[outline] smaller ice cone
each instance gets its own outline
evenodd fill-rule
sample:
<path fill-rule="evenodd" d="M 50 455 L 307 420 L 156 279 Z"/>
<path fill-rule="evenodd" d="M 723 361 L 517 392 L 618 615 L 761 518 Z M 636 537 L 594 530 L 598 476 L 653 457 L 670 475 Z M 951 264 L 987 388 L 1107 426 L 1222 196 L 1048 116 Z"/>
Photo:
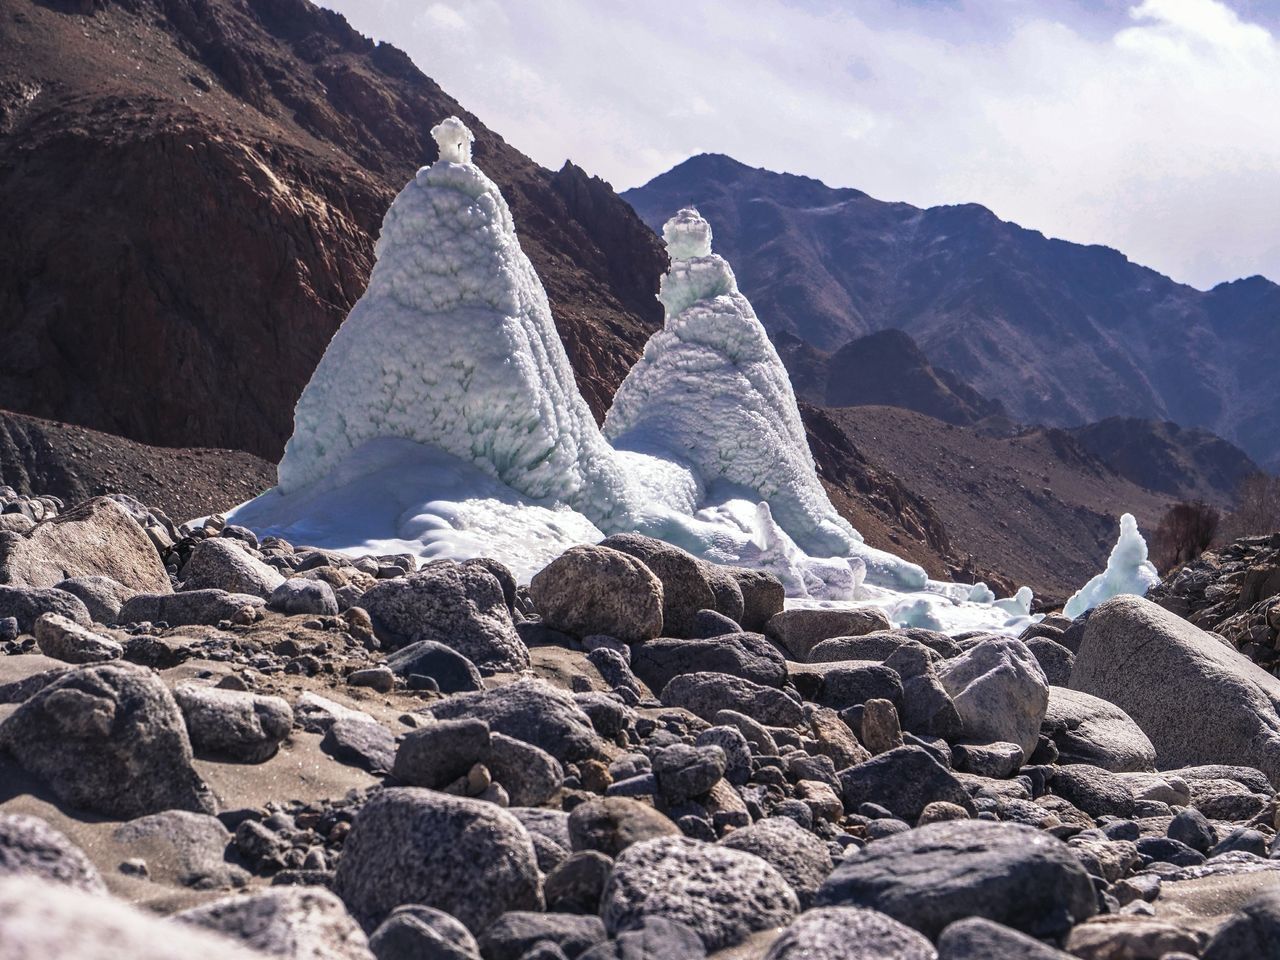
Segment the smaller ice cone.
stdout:
<path fill-rule="evenodd" d="M 1121 516 L 1119 537 L 1111 552 L 1105 570 L 1094 577 L 1070 598 L 1064 608 L 1064 615 L 1074 618 L 1113 597 L 1123 594 L 1144 595 L 1160 578 L 1155 566 L 1148 560 L 1148 547 L 1140 533 L 1133 515 L 1126 513 Z"/>

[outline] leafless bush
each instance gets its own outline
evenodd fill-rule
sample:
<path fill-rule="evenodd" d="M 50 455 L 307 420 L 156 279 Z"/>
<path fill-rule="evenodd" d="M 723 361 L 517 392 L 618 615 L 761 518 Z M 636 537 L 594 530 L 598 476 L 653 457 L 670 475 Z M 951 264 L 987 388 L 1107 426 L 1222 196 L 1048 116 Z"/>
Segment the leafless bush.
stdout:
<path fill-rule="evenodd" d="M 1152 547 L 1153 560 L 1160 571 L 1167 572 L 1197 557 L 1211 545 L 1220 525 L 1221 516 L 1218 510 L 1200 500 L 1175 504 L 1166 512 L 1154 533 Z"/>
<path fill-rule="evenodd" d="M 1280 477 L 1257 473 L 1244 479 L 1238 489 L 1235 509 L 1228 516 L 1224 525 L 1227 536 L 1231 539 L 1247 536 L 1266 535 L 1280 531 Z"/>

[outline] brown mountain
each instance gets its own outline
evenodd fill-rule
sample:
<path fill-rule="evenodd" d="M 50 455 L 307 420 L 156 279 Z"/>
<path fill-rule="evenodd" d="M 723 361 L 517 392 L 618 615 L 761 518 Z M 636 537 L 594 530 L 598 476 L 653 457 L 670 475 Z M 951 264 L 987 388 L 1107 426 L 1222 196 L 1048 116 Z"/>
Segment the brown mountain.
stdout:
<path fill-rule="evenodd" d="M 0 233 L 0 407 L 89 426 L 150 443 L 236 447 L 274 460 L 291 431 L 293 404 L 332 334 L 365 285 L 382 216 L 397 191 L 436 151 L 428 130 L 449 114 L 460 115 L 476 133 L 475 158 L 501 187 L 513 210 L 522 243 L 543 281 L 584 394 L 599 416 L 662 315 L 654 296 L 666 258 L 656 237 L 607 186 L 570 164 L 553 173 L 520 154 L 418 70 L 401 51 L 357 35 L 340 15 L 297 0 L 0 0 L 0 204 L 7 228 Z"/>
<path fill-rule="evenodd" d="M 678 207 L 694 203 L 713 225 L 718 250 L 732 262 L 742 288 L 770 332 L 788 331 L 824 351 L 834 351 L 856 337 L 892 328 L 909 332 L 934 365 L 945 367 L 986 397 L 998 398 L 1017 421 L 1067 427 L 1117 416 L 1164 420 L 1211 429 L 1272 470 L 1280 466 L 1280 393 L 1270 386 L 1280 365 L 1280 286 L 1258 276 L 1199 291 L 1128 260 L 1114 249 L 1063 242 L 1003 220 L 977 204 L 927 208 L 882 201 L 857 190 L 832 188 L 814 179 L 751 168 L 723 155 L 699 155 L 624 195 L 650 225 L 659 224 Z"/>
<path fill-rule="evenodd" d="M 1221 507 L 1232 507 L 1240 484 L 1246 477 L 1261 472 L 1260 467 L 1239 448 L 1206 430 L 1195 428 L 1183 428 L 1173 422 L 1114 417 L 1068 431 L 1081 445 L 1124 477 L 1139 485 L 1181 500 L 1199 499 Z"/>

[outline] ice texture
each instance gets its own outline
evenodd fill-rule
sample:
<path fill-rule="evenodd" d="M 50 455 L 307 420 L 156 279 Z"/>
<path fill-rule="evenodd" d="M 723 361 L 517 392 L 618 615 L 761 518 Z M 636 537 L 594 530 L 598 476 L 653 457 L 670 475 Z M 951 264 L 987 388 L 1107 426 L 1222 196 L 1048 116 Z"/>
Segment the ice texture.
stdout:
<path fill-rule="evenodd" d="M 689 465 L 706 485 L 722 482 L 737 487 L 745 498 L 767 503 L 773 520 L 800 550 L 812 557 L 861 557 L 871 580 L 920 588 L 926 579 L 923 569 L 865 546 L 861 535 L 835 510 L 819 480 L 788 373 L 747 298 L 739 290 L 730 264 L 711 250 L 712 228 L 694 209 L 684 208 L 665 224 L 664 235 L 672 264 L 661 282 L 659 297 L 665 308 L 665 326 L 650 338 L 642 356 L 619 387 L 605 421 L 604 432 L 615 448 L 649 453 Z"/>
<path fill-rule="evenodd" d="M 834 509 L 818 479 L 788 375 L 726 261 L 711 252 L 711 227 L 694 209 L 681 210 L 663 229 L 672 263 L 660 286 L 666 319 L 620 390 L 602 433 L 579 392 L 540 281 L 518 243 L 511 214 L 497 187 L 471 161 L 472 134 L 454 117 L 433 129 L 441 154 L 400 192 L 384 221 L 369 287 L 331 342 L 299 401 L 276 488 L 231 511 L 228 518 L 266 535 L 355 554 L 409 553 L 419 558 L 490 556 L 505 562 L 522 582 L 573 544 L 597 542 L 607 534 L 634 529 L 680 546 L 708 561 L 766 569 L 782 579 L 791 605 L 881 607 L 895 622 L 951 630 L 996 629 L 1017 633 L 1031 621 L 1029 591 L 999 602 L 986 587 L 928 581 L 922 568 L 870 546 Z"/>
<path fill-rule="evenodd" d="M 278 489 L 287 494 L 320 481 L 368 439 L 394 437 L 432 445 L 471 464 L 525 496 L 563 504 L 607 522 L 617 508 L 635 499 L 626 493 L 627 481 L 578 389 L 539 278 L 518 242 L 511 213 L 497 186 L 470 160 L 471 133 L 454 117 L 433 128 L 441 159 L 422 169 L 399 194 L 384 219 L 368 287 L 330 343 L 296 407 L 294 431 L 279 466 Z"/>
<path fill-rule="evenodd" d="M 1138 528 L 1134 515 L 1126 513 L 1120 517 L 1120 534 L 1111 552 L 1104 571 L 1091 579 L 1067 601 L 1063 611 L 1066 616 L 1074 618 L 1115 596 L 1123 594 L 1145 595 L 1149 588 L 1160 580 L 1156 567 L 1148 559 L 1148 547 Z"/>

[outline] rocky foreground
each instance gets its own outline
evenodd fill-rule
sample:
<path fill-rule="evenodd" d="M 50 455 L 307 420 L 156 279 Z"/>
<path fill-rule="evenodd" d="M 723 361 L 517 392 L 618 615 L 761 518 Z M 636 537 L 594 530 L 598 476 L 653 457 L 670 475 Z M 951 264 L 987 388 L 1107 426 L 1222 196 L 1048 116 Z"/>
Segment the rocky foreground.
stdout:
<path fill-rule="evenodd" d="M 569 550 L 522 586 L 499 563 L 343 556 L 254 534 L 216 519 L 185 529 L 129 497 L 93 498 L 74 507 L 0 489 L 0 958 L 288 958 L 295 960 L 670 960 L 705 957 L 776 960 L 1077 958 L 1174 960 L 1280 956 L 1280 868 L 1275 787 L 1280 781 L 1280 683 L 1227 641 L 1146 600 L 1120 596 L 1074 622 L 1052 615 L 1019 638 L 894 629 L 877 610 L 783 610 L 782 584 L 766 574 L 708 566 L 673 547 L 632 534 Z"/>

